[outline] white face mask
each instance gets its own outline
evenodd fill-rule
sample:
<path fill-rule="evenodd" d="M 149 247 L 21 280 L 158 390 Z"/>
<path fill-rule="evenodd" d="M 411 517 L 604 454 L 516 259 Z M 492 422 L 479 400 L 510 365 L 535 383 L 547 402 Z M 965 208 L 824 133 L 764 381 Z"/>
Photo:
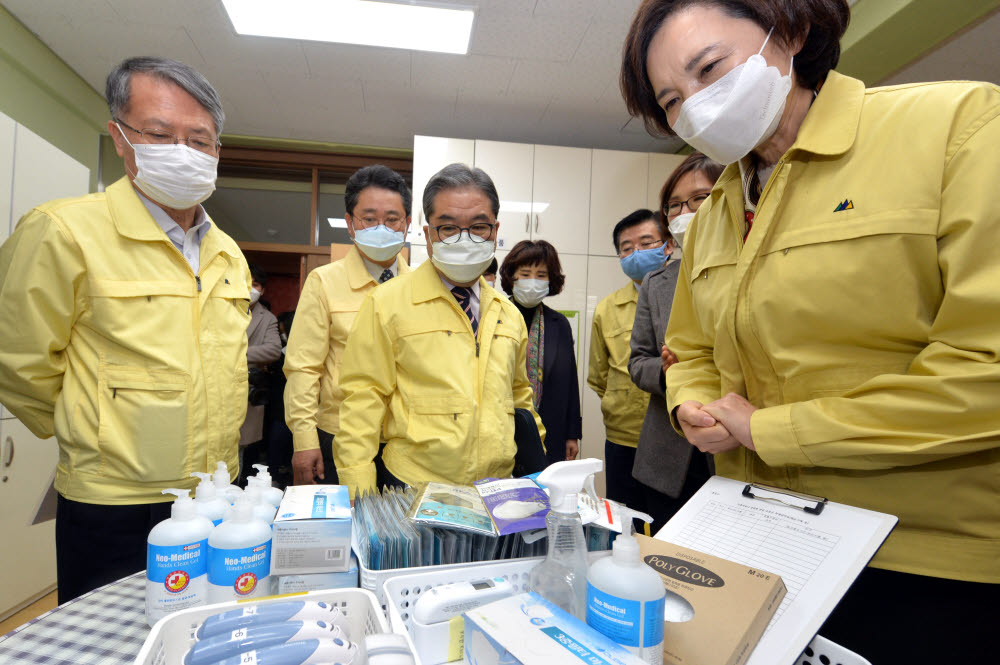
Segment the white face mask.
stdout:
<path fill-rule="evenodd" d="M 770 36 L 770 31 L 760 51 L 713 83 L 686 100 L 672 129 L 683 140 L 715 161 L 725 165 L 739 160 L 770 137 L 776 129 L 792 86 L 790 65 L 788 75 L 782 77 L 777 67 L 769 66 L 761 54 Z"/>
<path fill-rule="evenodd" d="M 668 222 L 668 229 L 674 240 L 676 254 L 680 250 L 683 244 L 683 237 L 691 221 L 696 213 L 684 213 L 674 218 Z"/>
<path fill-rule="evenodd" d="M 250 293 L 250 300 L 251 304 L 256 304 L 260 298 L 261 294 L 256 288 L 251 288 Z"/>
<path fill-rule="evenodd" d="M 354 241 L 362 253 L 371 260 L 377 262 L 388 261 L 396 256 L 404 244 L 404 232 L 390 229 L 381 224 L 374 226 L 355 230 Z"/>
<path fill-rule="evenodd" d="M 479 278 L 492 261 L 495 250 L 495 241 L 475 242 L 463 235 L 457 243 L 448 244 L 441 242 L 433 242 L 431 261 L 452 283 L 461 284 L 472 282 Z"/>
<path fill-rule="evenodd" d="M 519 278 L 514 284 L 512 290 L 512 294 L 516 302 L 527 308 L 532 308 L 538 305 L 549 292 L 549 280 Z"/>
<path fill-rule="evenodd" d="M 137 171 L 133 176 L 135 185 L 152 200 L 169 208 L 180 210 L 190 209 L 207 199 L 215 189 L 217 173 L 218 158 L 193 149 L 183 144 L 132 144 L 125 138 L 134 151 Z"/>

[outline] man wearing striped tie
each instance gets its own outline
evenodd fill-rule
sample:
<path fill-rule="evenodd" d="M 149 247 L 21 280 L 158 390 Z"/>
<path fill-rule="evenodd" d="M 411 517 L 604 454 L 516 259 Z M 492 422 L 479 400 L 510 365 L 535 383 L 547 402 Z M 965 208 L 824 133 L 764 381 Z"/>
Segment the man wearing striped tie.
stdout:
<path fill-rule="evenodd" d="M 339 428 L 338 416 L 342 397 L 338 384 L 343 353 L 355 316 L 366 296 L 380 284 L 410 271 L 400 251 L 411 219 L 412 194 L 401 175 L 381 164 L 363 167 L 350 177 L 345 188 L 346 223 L 355 245 L 342 259 L 310 271 L 299 300 L 294 321 L 288 340 L 284 370 L 287 380 L 284 396 L 286 421 L 292 433 L 294 451 L 292 460 L 294 484 L 338 483 L 331 450 Z"/>
<path fill-rule="evenodd" d="M 340 386 L 344 396 L 340 413 L 340 429 L 334 454 L 340 482 L 349 486 L 352 494 L 386 484 L 414 484 L 426 480 L 466 484 L 483 477 L 510 477 L 514 462 L 514 409 L 530 410 L 543 437 L 545 431 L 532 405 L 532 391 L 526 374 L 527 332 L 523 319 L 512 303 L 492 288 L 481 276 L 494 257 L 500 200 L 492 180 L 480 169 L 452 163 L 433 176 L 424 188 L 423 206 L 428 225 L 424 228 L 430 260 L 409 274 L 381 286 L 366 299 L 359 312 L 344 354 Z M 380 440 L 387 443 L 378 457 Z"/>

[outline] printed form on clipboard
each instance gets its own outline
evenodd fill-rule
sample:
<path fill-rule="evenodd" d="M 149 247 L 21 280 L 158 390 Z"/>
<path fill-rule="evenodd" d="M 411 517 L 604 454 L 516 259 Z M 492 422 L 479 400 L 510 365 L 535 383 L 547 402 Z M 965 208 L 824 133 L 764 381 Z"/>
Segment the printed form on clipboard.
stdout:
<path fill-rule="evenodd" d="M 780 575 L 788 591 L 746 665 L 790 665 L 795 662 L 850 586 L 887 537 L 897 521 L 895 516 L 854 507 L 780 489 L 713 476 L 657 534 L 655 538 Z"/>

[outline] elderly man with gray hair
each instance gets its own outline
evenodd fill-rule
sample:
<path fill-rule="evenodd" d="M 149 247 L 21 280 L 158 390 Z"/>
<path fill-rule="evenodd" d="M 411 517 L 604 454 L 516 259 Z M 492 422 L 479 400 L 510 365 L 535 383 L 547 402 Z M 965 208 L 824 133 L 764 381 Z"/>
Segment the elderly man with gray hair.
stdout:
<path fill-rule="evenodd" d="M 334 457 L 340 481 L 350 487 L 351 495 L 383 486 L 433 481 L 466 484 L 484 477 L 509 477 L 513 471 L 515 454 L 515 407 L 530 411 L 542 436 L 545 430 L 533 406 L 531 386 L 526 373 L 527 328 L 515 306 L 480 277 L 494 257 L 500 200 L 493 182 L 483 170 L 453 163 L 431 177 L 424 189 L 423 208 L 428 223 L 424 228 L 430 260 L 409 274 L 401 275 L 372 291 L 360 308 L 345 349 L 340 381 L 343 398 L 340 410 L 340 427 Z M 380 441 L 386 443 L 379 457 Z"/>
<path fill-rule="evenodd" d="M 54 487 L 59 493 L 56 523 L 58 593 L 60 604 L 113 580 L 146 568 L 146 537 L 153 526 L 170 515 L 168 488 L 194 488 L 192 473 L 210 471 L 223 460 L 235 478 L 239 432 L 247 406 L 247 331 L 251 280 L 247 263 L 234 241 L 213 225 L 200 204 L 214 191 L 224 114 L 218 95 L 204 77 L 183 63 L 143 56 L 122 61 L 108 76 L 106 94 L 111 116 L 107 127 L 128 174 L 101 193 L 45 203 L 28 212 L 0 251 L 0 401 L 38 437 L 56 436 L 60 452 Z"/>

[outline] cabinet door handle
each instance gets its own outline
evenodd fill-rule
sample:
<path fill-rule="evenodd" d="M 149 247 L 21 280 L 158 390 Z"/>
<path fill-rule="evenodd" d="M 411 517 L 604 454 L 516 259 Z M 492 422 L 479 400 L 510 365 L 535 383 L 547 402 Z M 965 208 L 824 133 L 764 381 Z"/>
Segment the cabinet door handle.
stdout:
<path fill-rule="evenodd" d="M 536 213 L 535 216 L 535 225 L 534 230 L 537 234 L 539 228 L 540 218 L 540 213 Z"/>
<path fill-rule="evenodd" d="M 6 468 L 10 467 L 13 461 L 15 449 L 13 439 L 11 436 L 7 436 L 5 440 L 5 453 L 3 456 L 3 467 Z"/>
<path fill-rule="evenodd" d="M 526 213 L 526 219 L 525 230 L 526 234 L 529 230 L 530 226 L 530 213 Z"/>

